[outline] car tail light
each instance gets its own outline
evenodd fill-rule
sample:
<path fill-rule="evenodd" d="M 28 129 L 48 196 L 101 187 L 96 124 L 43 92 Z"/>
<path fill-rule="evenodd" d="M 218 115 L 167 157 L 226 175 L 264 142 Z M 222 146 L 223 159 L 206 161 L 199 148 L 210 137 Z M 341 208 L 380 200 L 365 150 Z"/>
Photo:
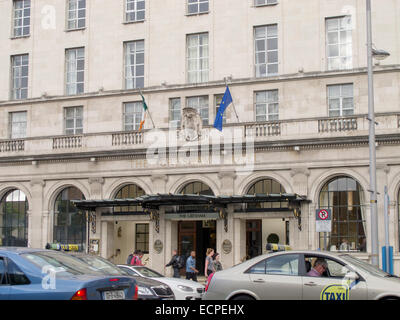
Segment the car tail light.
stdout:
<path fill-rule="evenodd" d="M 87 300 L 87 290 L 85 289 L 80 289 L 82 290 L 78 290 L 72 297 L 71 300 Z"/>
<path fill-rule="evenodd" d="M 135 293 L 133 298 L 134 300 L 138 300 L 138 287 L 139 286 L 135 285 Z"/>
<path fill-rule="evenodd" d="M 120 280 L 121 279 L 113 278 L 108 280 L 111 282 L 116 282 Z"/>
<path fill-rule="evenodd" d="M 209 277 L 208 281 L 205 288 L 205 292 L 207 292 L 209 285 L 210 284 L 213 277 L 215 273 L 212 273 Z"/>

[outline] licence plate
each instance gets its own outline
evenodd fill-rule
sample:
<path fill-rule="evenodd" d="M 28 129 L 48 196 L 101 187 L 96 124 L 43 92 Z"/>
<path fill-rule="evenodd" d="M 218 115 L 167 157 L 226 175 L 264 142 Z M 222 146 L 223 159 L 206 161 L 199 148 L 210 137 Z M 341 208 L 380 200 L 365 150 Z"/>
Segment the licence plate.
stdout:
<path fill-rule="evenodd" d="M 124 300 L 125 298 L 125 294 L 123 290 L 119 290 L 115 291 L 105 291 L 104 294 L 104 300 Z"/>

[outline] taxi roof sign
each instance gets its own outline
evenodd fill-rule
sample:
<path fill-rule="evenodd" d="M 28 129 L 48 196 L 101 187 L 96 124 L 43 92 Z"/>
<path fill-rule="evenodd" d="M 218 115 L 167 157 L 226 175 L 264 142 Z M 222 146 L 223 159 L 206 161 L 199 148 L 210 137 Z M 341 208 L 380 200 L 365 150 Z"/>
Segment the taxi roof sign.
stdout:
<path fill-rule="evenodd" d="M 66 251 L 81 251 L 82 247 L 81 245 L 73 244 L 65 244 L 51 243 L 53 244 L 47 243 L 45 248 L 49 250 Z"/>
<path fill-rule="evenodd" d="M 278 244 L 272 243 L 267 243 L 266 248 L 267 251 L 275 252 L 284 251 L 290 251 L 291 249 L 291 247 L 287 245 Z"/>

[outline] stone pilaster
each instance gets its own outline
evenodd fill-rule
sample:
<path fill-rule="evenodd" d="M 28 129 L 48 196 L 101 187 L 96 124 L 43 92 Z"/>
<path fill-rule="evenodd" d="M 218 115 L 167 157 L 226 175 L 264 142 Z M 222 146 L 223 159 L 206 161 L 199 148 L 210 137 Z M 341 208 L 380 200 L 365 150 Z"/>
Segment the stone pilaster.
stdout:
<path fill-rule="evenodd" d="M 235 172 L 233 171 L 222 171 L 218 173 L 218 178 L 220 182 L 220 186 L 221 194 L 224 195 L 234 195 L 235 189 L 235 181 L 237 176 Z"/>
<path fill-rule="evenodd" d="M 34 248 L 44 248 L 43 237 L 42 239 L 43 227 L 43 223 L 42 219 L 43 213 L 43 190 L 45 186 L 45 182 L 40 179 L 32 179 L 30 183 L 32 198 L 31 203 L 29 203 L 28 220 L 28 246 Z"/>

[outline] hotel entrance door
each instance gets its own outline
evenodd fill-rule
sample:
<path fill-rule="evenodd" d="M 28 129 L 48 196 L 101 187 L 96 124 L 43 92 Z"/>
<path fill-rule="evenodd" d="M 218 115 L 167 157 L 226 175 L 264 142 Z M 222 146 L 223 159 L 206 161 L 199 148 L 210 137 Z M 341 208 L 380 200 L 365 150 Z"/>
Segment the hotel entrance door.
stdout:
<path fill-rule="evenodd" d="M 204 275 L 204 267 L 207 247 L 216 250 L 216 223 L 215 219 L 210 221 L 178 221 L 178 254 L 185 257 L 185 261 L 190 255 L 191 251 L 196 251 L 196 269 L 199 270 L 199 275 Z M 181 275 L 185 275 L 186 269 L 181 269 Z"/>

